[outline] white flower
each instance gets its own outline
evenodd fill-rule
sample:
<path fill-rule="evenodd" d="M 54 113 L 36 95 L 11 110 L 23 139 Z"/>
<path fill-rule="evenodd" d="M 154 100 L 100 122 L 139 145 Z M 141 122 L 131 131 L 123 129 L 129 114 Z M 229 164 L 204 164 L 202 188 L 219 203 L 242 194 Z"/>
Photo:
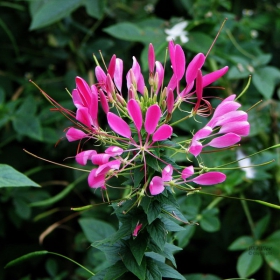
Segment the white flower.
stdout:
<path fill-rule="evenodd" d="M 246 178 L 251 179 L 253 179 L 255 176 L 255 171 L 252 167 L 248 167 L 251 165 L 251 161 L 250 158 L 246 158 L 242 160 L 241 159 L 245 157 L 245 155 L 239 148 L 236 153 L 238 162 L 238 164 L 245 173 Z"/>
<path fill-rule="evenodd" d="M 175 25 L 170 29 L 166 29 L 164 30 L 167 35 L 168 35 L 166 38 L 167 41 L 176 40 L 177 37 L 179 37 L 182 43 L 185 43 L 189 41 L 189 39 L 187 36 L 187 31 L 184 31 L 185 27 L 189 24 L 188 23 L 187 21 L 183 21 Z"/>

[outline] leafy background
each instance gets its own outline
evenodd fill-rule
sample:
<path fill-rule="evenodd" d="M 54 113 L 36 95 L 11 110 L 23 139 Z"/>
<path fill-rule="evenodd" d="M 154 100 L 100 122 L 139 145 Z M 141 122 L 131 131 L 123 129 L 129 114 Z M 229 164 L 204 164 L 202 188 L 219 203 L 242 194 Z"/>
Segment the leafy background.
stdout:
<path fill-rule="evenodd" d="M 279 143 L 280 81 L 280 5 L 275 1 L 180 0 L 176 1 L 158 0 L 144 1 L 60 0 L 22 1 L 18 0 L 0 1 L 0 173 L 0 251 L 0 279 L 87 279 L 89 275 L 73 264 L 63 259 L 48 255 L 35 258 L 13 269 L 2 269 L 7 262 L 24 254 L 38 250 L 54 251 L 76 260 L 96 272 L 105 265 L 103 252 L 90 247 L 90 243 L 109 235 L 117 226 L 109 207 L 101 205 L 83 213 L 72 212 L 69 208 L 103 202 L 100 193 L 89 190 L 84 175 L 79 172 L 59 167 L 29 155 L 23 149 L 52 161 L 74 165 L 73 157 L 76 151 L 76 144 L 68 143 L 64 138 L 64 129 L 71 124 L 59 113 L 50 111 L 51 106 L 29 80 L 35 81 L 41 88 L 62 105 L 70 109 L 74 109 L 65 88 L 71 90 L 75 87 L 74 78 L 78 75 L 94 83 L 94 65 L 93 54 L 99 57 L 99 49 L 107 63 L 113 54 L 123 59 L 126 71 L 130 68 L 133 56 L 138 57 L 147 76 L 147 46 L 151 42 L 155 45 L 157 60 L 164 61 L 167 41 L 164 30 L 183 20 L 187 20 L 188 42 L 183 45 L 188 61 L 198 52 L 207 53 L 225 17 L 227 21 L 207 60 L 204 71 L 211 71 L 228 64 L 230 71 L 219 83 L 226 90 L 210 89 L 203 94 L 226 96 L 231 93 L 240 93 L 248 82 L 248 76 L 252 74 L 252 82 L 247 92 L 240 100 L 244 107 L 248 109 L 261 99 L 262 103 L 250 111 L 251 135 L 242 142 L 243 153 L 249 154 Z M 278 210 L 251 203 L 244 203 L 234 200 L 195 195 L 188 197 L 177 195 L 182 210 L 188 220 L 199 222 L 200 226 L 186 226 L 186 230 L 175 234 L 174 244 L 185 248 L 175 255 L 180 273 L 187 275 L 190 280 L 214 280 L 232 277 L 250 277 L 258 279 L 280 279 L 280 227 Z M 238 197 L 243 196 L 279 204 L 280 194 L 279 150 L 265 152 L 252 158 L 252 163 L 257 164 L 274 159 L 274 163 L 258 168 L 254 179 L 248 179 L 243 171 L 230 172 L 225 183 L 215 188 L 208 188 L 208 192 Z M 214 166 L 235 158 L 235 152 L 224 152 L 214 157 L 210 154 L 203 159 L 206 164 Z M 250 254 L 249 246 L 271 246 L 272 253 L 265 256 Z M 178 140 L 192 129 L 196 129 L 196 124 L 176 126 Z M 120 198 L 120 190 L 110 192 L 110 199 Z M 186 159 L 179 155 L 176 161 L 183 163 Z"/>

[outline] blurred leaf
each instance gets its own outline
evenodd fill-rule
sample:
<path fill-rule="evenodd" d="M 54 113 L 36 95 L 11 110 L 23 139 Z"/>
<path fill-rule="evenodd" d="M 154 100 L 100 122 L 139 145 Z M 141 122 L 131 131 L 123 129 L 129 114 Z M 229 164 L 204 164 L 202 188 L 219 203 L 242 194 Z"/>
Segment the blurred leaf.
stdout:
<path fill-rule="evenodd" d="M 238 259 L 237 266 L 237 271 L 239 276 L 242 277 L 247 277 L 253 274 L 254 273 L 262 266 L 263 260 L 261 255 L 260 252 L 256 251 L 244 251 Z"/>
<path fill-rule="evenodd" d="M 272 234 L 261 244 L 262 252 L 268 265 L 273 269 L 279 273 L 280 273 L 280 253 L 279 249 L 280 239 L 280 230 L 279 230 L 277 231 L 276 231 Z"/>
<path fill-rule="evenodd" d="M 220 228 L 220 222 L 217 216 L 215 215 L 217 215 L 219 211 L 218 208 L 214 208 L 210 209 L 206 209 L 202 211 L 200 222 L 201 227 L 206 231 L 210 232 L 214 232 L 219 230 Z"/>
<path fill-rule="evenodd" d="M 191 280 L 222 280 L 222 278 L 220 278 L 214 275 L 210 274 L 188 274 L 183 276 L 187 277 L 186 278 L 186 279 Z"/>
<path fill-rule="evenodd" d="M 196 229 L 196 225 L 188 225 L 186 226 L 184 231 L 177 232 L 175 235 L 176 241 L 177 239 L 178 245 L 179 247 L 183 248 L 187 246 L 190 240 L 194 234 L 194 233 Z"/>
<path fill-rule="evenodd" d="M 58 4 L 58 0 L 51 0 L 44 2 L 44 4 L 38 9 L 36 9 L 36 11 L 33 15 L 30 30 L 33 30 L 48 26 L 52 24 L 69 15 L 80 6 L 83 4 L 84 0 L 74 0 L 60 1 Z"/>
<path fill-rule="evenodd" d="M 58 271 L 58 267 L 57 263 L 53 258 L 49 258 L 46 263 L 46 269 L 50 276 L 54 278 L 56 275 L 57 277 Z"/>
<path fill-rule="evenodd" d="M 23 174 L 19 172 L 10 166 L 9 165 L 1 164 L 0 165 L 0 188 L 3 187 L 40 187 L 38 184 L 31 180 Z"/>
<path fill-rule="evenodd" d="M 255 70 L 252 77 L 252 81 L 255 86 L 264 97 L 267 100 L 271 98 L 276 85 L 276 79 L 280 77 L 280 72 L 277 68 L 270 66 L 266 66 L 268 67 L 259 68 Z"/>
<path fill-rule="evenodd" d="M 254 228 L 254 232 L 257 239 L 261 239 L 261 238 L 263 234 L 266 230 L 270 221 L 270 215 L 266 215 L 266 216 L 262 218 L 262 219 L 257 222 Z"/>
<path fill-rule="evenodd" d="M 120 39 L 131 41 L 140 41 L 140 39 L 142 35 L 142 30 L 136 25 L 132 23 L 126 22 L 121 22 L 123 23 L 118 23 L 114 25 L 112 25 L 104 29 L 105 32 L 114 37 Z"/>
<path fill-rule="evenodd" d="M 103 0 L 93 0 L 95 1 L 89 0 L 84 0 L 84 4 L 86 8 L 87 14 L 93 17 L 93 18 L 100 19 L 103 17 L 105 9 L 105 3 L 107 3 Z"/>
<path fill-rule="evenodd" d="M 213 41 L 213 38 L 206 34 L 201 32 L 192 32 L 188 34 L 189 40 L 184 46 L 188 49 L 196 53 L 207 53 Z"/>
<path fill-rule="evenodd" d="M 31 214 L 31 209 L 26 199 L 18 197 L 15 197 L 13 201 L 15 208 L 15 210 L 18 216 L 26 220 L 30 218 Z"/>
<path fill-rule="evenodd" d="M 254 239 L 252 237 L 248 236 L 242 236 L 238 238 L 229 246 L 229 248 L 228 249 L 233 251 L 234 250 L 245 250 L 247 249 L 254 244 Z"/>
<path fill-rule="evenodd" d="M 103 221 L 97 220 L 93 218 L 81 218 L 80 220 L 79 218 L 79 223 L 88 240 L 91 242 L 99 241 L 104 239 L 110 236 L 114 233 L 115 233 L 115 229 L 109 224 Z"/>

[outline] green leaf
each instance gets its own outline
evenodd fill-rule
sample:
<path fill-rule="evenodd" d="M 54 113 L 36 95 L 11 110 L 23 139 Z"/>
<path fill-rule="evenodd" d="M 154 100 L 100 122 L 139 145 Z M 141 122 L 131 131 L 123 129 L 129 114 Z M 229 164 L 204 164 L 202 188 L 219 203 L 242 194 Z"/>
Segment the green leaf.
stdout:
<path fill-rule="evenodd" d="M 118 23 L 114 25 L 112 25 L 104 29 L 103 30 L 110 35 L 116 38 L 124 40 L 133 41 L 140 41 L 140 39 L 143 34 L 142 30 L 136 25 L 128 22 L 121 22 L 123 23 Z"/>
<path fill-rule="evenodd" d="M 149 280 L 155 280 L 162 279 L 162 275 L 159 268 L 158 267 L 154 260 L 150 258 L 147 258 L 147 264 L 146 279 Z"/>
<path fill-rule="evenodd" d="M 150 224 L 158 217 L 161 212 L 161 207 L 160 203 L 156 200 L 152 201 L 152 202 L 149 207 L 149 210 L 147 214 L 148 222 Z"/>
<path fill-rule="evenodd" d="M 79 218 L 79 223 L 82 229 L 88 240 L 88 241 L 93 242 L 102 240 L 110 236 L 114 233 L 115 233 L 115 229 L 109 224 L 103 221 L 98 220 L 93 218 L 81 218 L 80 220 Z"/>
<path fill-rule="evenodd" d="M 183 275 L 185 276 L 187 280 L 222 280 L 222 279 L 214 275 L 210 274 L 186 274 L 188 275 Z M 229 279 L 228 279 L 226 280 L 231 280 Z"/>
<path fill-rule="evenodd" d="M 138 265 L 135 259 L 130 251 L 126 251 L 122 257 L 124 264 L 128 270 L 132 272 L 135 275 L 141 280 L 145 280 L 146 268 L 146 258 L 142 259 L 141 265 Z"/>
<path fill-rule="evenodd" d="M 19 172 L 10 166 L 9 165 L 1 164 L 0 165 L 0 188 L 3 187 L 40 187 L 38 184 L 31 180 L 23 174 Z"/>
<path fill-rule="evenodd" d="M 173 217 L 171 217 L 167 214 L 165 215 L 160 218 L 164 225 L 165 225 L 165 229 L 168 231 L 172 232 L 183 231 L 185 230 L 185 228 L 179 225 L 175 222 Z"/>
<path fill-rule="evenodd" d="M 267 66 L 267 67 L 260 68 L 256 70 L 253 74 L 252 79 L 252 81 L 254 85 L 257 89 L 267 100 L 271 98 L 273 94 L 276 84 L 276 80 L 280 75 L 280 71 L 276 68 L 271 66 Z"/>
<path fill-rule="evenodd" d="M 176 279 L 186 280 L 186 278 L 177 271 L 170 266 L 164 263 L 163 263 L 156 261 L 155 261 L 163 277 L 169 278 Z"/>
<path fill-rule="evenodd" d="M 36 257 L 43 255 L 45 255 L 49 253 L 48 251 L 37 251 L 35 252 L 29 253 L 18 258 L 9 262 L 4 268 L 7 268 L 18 264 L 31 258 Z"/>
<path fill-rule="evenodd" d="M 158 247 L 159 247 L 162 251 L 166 242 L 167 233 L 165 229 L 164 224 L 158 219 L 156 219 L 151 225 L 147 226 L 147 230 L 150 235 L 150 236 Z"/>
<path fill-rule="evenodd" d="M 254 232 L 257 239 L 261 239 L 262 236 L 265 231 L 266 230 L 270 220 L 270 215 L 266 215 L 266 216 L 257 222 L 254 228 Z"/>
<path fill-rule="evenodd" d="M 152 170 L 154 170 L 160 172 L 161 172 L 161 170 L 158 163 L 158 160 L 154 157 L 149 154 L 147 154 L 146 157 L 146 162 L 148 166 L 152 168 Z"/>
<path fill-rule="evenodd" d="M 130 239 L 129 242 L 129 246 L 132 253 L 135 259 L 139 266 L 141 264 L 142 260 L 148 244 L 149 240 L 149 238 L 144 234 L 140 234 L 134 239 Z"/>
<path fill-rule="evenodd" d="M 172 262 L 173 266 L 176 267 L 176 261 L 174 257 L 174 252 L 176 252 L 181 250 L 183 249 L 170 243 L 166 243 L 164 247 L 163 255 Z"/>
<path fill-rule="evenodd" d="M 120 257 L 123 253 L 125 249 L 124 250 L 124 246 L 121 242 L 112 244 L 107 243 L 105 244 L 95 242 L 91 244 L 91 246 L 98 249 L 104 253 L 108 262 L 113 265 L 114 264 L 121 259 Z"/>
<path fill-rule="evenodd" d="M 207 53 L 209 48 L 211 45 L 213 41 L 213 38 L 209 36 L 204 33 L 200 32 L 191 32 L 188 36 L 189 40 L 185 45 L 185 47 L 189 50 L 194 51 L 192 52 L 198 53 L 202 52 L 203 53 Z"/>
<path fill-rule="evenodd" d="M 188 225 L 186 226 L 184 231 L 177 232 L 175 235 L 176 240 L 177 238 L 178 246 L 182 248 L 183 248 L 187 246 L 196 229 L 197 226 L 195 225 Z"/>
<path fill-rule="evenodd" d="M 265 241 L 263 241 L 260 247 L 264 256 L 266 261 L 270 267 L 279 273 L 280 273 L 280 252 L 279 248 L 280 240 L 280 230 L 273 232 Z"/>
<path fill-rule="evenodd" d="M 87 14 L 93 17 L 93 18 L 100 19 L 104 16 L 105 5 L 105 1 L 103 0 L 93 0 L 95 1 L 89 0 L 85 0 L 84 4 L 86 9 Z"/>
<path fill-rule="evenodd" d="M 59 4 L 57 0 L 48 0 L 37 10 L 32 19 L 30 30 L 33 30 L 45 27 L 58 21 L 63 18 L 67 17 L 68 16 L 75 10 L 80 6 L 83 4 L 84 0 L 74 0 L 60 1 Z"/>
<path fill-rule="evenodd" d="M 107 271 L 104 278 L 101 279 L 103 280 L 112 280 L 117 279 L 121 276 L 128 271 L 125 266 L 123 262 L 121 261 L 119 261 L 105 270 Z"/>
<path fill-rule="evenodd" d="M 30 218 L 31 214 L 31 209 L 27 201 L 23 198 L 19 197 L 15 197 L 13 201 L 15 208 L 16 212 L 21 218 L 26 219 L 26 220 Z"/>
<path fill-rule="evenodd" d="M 254 273 L 262 266 L 263 260 L 261 255 L 255 253 L 260 253 L 257 251 L 244 251 L 238 259 L 237 266 L 237 271 L 239 276 L 242 277 L 247 277 L 253 274 Z"/>
<path fill-rule="evenodd" d="M 248 236 L 242 236 L 238 238 L 229 246 L 229 248 L 228 249 L 233 251 L 234 250 L 245 250 L 247 249 L 254 244 L 254 239 L 252 237 Z"/>
<path fill-rule="evenodd" d="M 219 230 L 220 228 L 220 222 L 217 216 L 218 210 L 217 208 L 214 208 L 210 209 L 206 209 L 202 212 L 201 216 L 202 215 L 200 222 L 201 227 L 206 231 L 210 232 L 214 232 Z"/>
<path fill-rule="evenodd" d="M 133 175 L 134 183 L 134 187 L 137 188 L 139 187 L 139 185 L 145 174 L 144 175 L 144 171 L 142 167 L 138 167 L 140 168 L 136 168 L 134 171 L 134 177 Z"/>

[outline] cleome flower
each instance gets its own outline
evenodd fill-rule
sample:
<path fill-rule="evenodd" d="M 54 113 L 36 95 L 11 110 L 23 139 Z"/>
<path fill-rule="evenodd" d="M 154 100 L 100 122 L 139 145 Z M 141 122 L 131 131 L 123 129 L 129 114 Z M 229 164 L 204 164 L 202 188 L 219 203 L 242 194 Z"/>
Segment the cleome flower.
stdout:
<path fill-rule="evenodd" d="M 73 121 L 74 125 L 67 129 L 66 135 L 67 141 L 86 141 L 93 140 L 98 144 L 107 146 L 103 153 L 98 150 L 80 150 L 75 157 L 77 163 L 84 166 L 89 164 L 93 165 L 88 177 L 88 183 L 91 188 L 104 190 L 109 186 L 108 181 L 114 176 L 124 176 L 130 180 L 132 192 L 140 197 L 144 195 L 157 195 L 165 191 L 166 187 L 171 191 L 174 187 L 186 191 L 195 190 L 189 183 L 194 183 L 200 185 L 213 185 L 223 182 L 226 178 L 225 174 L 202 167 L 197 158 L 191 166 L 178 166 L 172 159 L 165 156 L 165 150 L 170 149 L 176 150 L 178 146 L 172 142 L 173 126 L 180 121 L 185 121 L 197 114 L 204 116 L 208 115 L 212 110 L 211 103 L 203 98 L 203 89 L 217 80 L 227 72 L 228 67 L 203 75 L 201 70 L 207 57 L 201 53 L 197 54 L 187 66 L 184 51 L 180 45 L 169 42 L 168 48 L 172 73 L 171 79 L 164 84 L 164 68 L 160 62 L 156 61 L 154 47 L 150 43 L 148 51 L 148 64 L 149 72 L 147 84 L 136 57 L 132 58 L 132 66 L 126 74 L 126 85 L 123 87 L 123 61 L 113 55 L 105 72 L 99 65 L 95 69 L 97 84 L 89 86 L 83 78 L 76 76 L 76 87 L 72 92 L 72 99 L 77 110 Z M 225 148 L 234 145 L 240 141 L 242 136 L 248 136 L 250 126 L 247 120 L 247 113 L 237 110 L 241 105 L 234 100 L 236 95 L 231 95 L 218 105 L 210 121 L 185 142 L 189 147 L 182 150 L 197 157 L 205 147 Z M 173 113 L 180 108 L 181 102 L 188 102 L 194 107 L 189 114 L 181 120 L 171 123 Z M 99 125 L 99 114 L 105 115 L 105 124 Z M 135 171 L 140 179 L 135 182 Z M 179 147 L 177 152 L 183 152 Z M 136 235 L 140 228 L 136 228 Z"/>

